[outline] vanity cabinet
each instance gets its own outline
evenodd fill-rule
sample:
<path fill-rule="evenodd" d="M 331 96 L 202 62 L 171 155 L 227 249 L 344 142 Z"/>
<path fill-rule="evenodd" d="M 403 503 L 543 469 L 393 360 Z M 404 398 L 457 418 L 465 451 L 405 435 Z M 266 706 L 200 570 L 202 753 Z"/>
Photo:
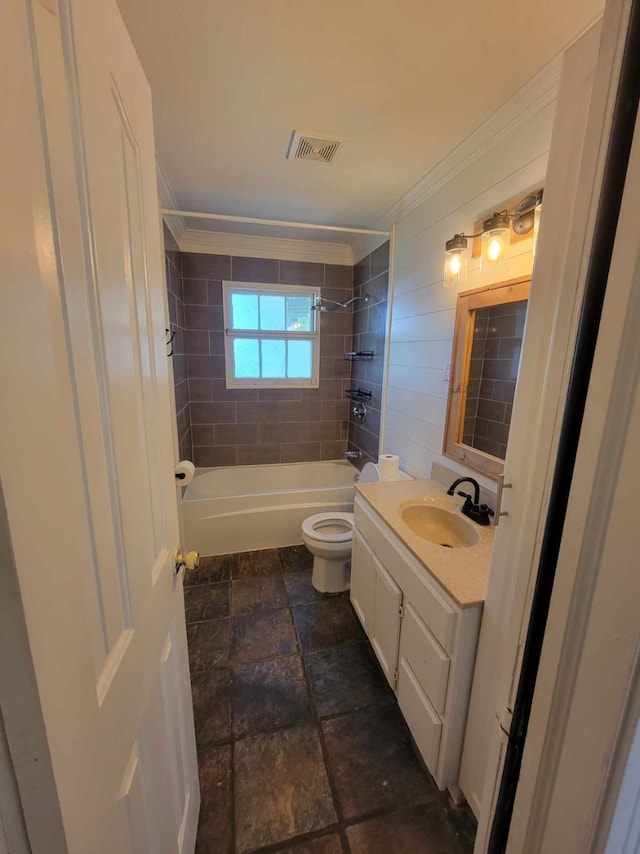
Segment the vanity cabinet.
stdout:
<path fill-rule="evenodd" d="M 358 568 L 355 580 L 352 573 L 351 601 L 368 636 L 381 666 L 391 686 L 395 686 L 401 623 L 403 594 L 390 574 L 372 552 L 365 540 L 354 530 L 352 544 L 352 568 L 355 562 Z"/>
<path fill-rule="evenodd" d="M 390 684 L 396 693 L 399 705 L 423 759 L 440 789 L 448 788 L 456 802 L 464 800 L 457 783 L 480 623 L 482 604 L 461 608 L 365 500 L 358 496 L 355 503 L 351 583 L 351 601 Z"/>

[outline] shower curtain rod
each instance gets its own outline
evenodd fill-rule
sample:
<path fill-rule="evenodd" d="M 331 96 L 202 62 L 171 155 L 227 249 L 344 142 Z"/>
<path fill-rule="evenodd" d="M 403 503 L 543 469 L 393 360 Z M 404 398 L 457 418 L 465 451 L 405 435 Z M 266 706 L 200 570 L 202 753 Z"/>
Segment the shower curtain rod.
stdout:
<path fill-rule="evenodd" d="M 295 228 L 369 235 L 380 236 L 390 236 L 390 231 L 325 225 L 288 221 L 249 217 L 215 214 L 162 208 L 160 212 L 164 215 L 181 216 L 189 218 L 194 218 L 216 220 L 250 224 L 268 225 Z"/>

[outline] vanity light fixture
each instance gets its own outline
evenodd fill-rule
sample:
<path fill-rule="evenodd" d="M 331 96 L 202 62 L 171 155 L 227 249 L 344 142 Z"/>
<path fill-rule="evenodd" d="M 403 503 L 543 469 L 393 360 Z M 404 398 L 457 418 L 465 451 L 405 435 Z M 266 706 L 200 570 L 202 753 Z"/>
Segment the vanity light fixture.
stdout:
<path fill-rule="evenodd" d="M 506 210 L 495 212 L 483 221 L 481 231 L 474 234 L 457 233 L 445 243 L 444 278 L 444 287 L 454 287 L 463 283 L 467 273 L 468 255 L 468 240 L 481 236 L 481 269 L 483 273 L 492 270 L 506 270 L 511 239 L 511 229 L 518 235 L 525 235 L 534 231 L 534 254 L 541 208 L 543 190 L 523 198 L 510 213 Z"/>

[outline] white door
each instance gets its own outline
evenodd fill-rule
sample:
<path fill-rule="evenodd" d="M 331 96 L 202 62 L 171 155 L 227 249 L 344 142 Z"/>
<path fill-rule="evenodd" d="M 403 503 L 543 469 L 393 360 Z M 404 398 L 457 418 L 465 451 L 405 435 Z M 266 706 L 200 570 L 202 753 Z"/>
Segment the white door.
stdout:
<path fill-rule="evenodd" d="M 181 579 L 174 573 L 174 555 L 179 546 L 167 358 L 164 344 L 165 306 L 150 91 L 113 0 L 8 0 L 2 11 L 2 78 L 3 150 L 2 285 L 0 291 L 2 390 L 7 407 L 0 424 L 1 468 L 11 539 L 55 781 L 55 792 L 38 792 L 33 797 L 58 798 L 68 852 L 173 852 L 194 850 L 199 800 Z"/>

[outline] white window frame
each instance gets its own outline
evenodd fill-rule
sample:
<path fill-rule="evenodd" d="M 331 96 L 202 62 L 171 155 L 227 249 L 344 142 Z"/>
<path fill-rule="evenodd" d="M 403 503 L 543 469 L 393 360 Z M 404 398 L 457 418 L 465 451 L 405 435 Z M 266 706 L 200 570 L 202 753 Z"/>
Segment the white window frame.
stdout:
<path fill-rule="evenodd" d="M 311 296 L 313 305 L 320 296 L 320 289 L 307 286 L 285 285 L 280 284 L 222 281 L 225 340 L 225 369 L 226 387 L 230 389 L 253 388 L 319 388 L 320 348 L 320 335 L 317 313 L 314 317 L 314 330 L 306 332 L 251 330 L 231 330 L 231 293 L 241 290 L 251 294 L 289 296 L 296 294 Z M 292 340 L 312 340 L 312 375 L 310 379 L 293 378 L 289 379 L 235 378 L 234 373 L 233 341 L 238 338 Z"/>

